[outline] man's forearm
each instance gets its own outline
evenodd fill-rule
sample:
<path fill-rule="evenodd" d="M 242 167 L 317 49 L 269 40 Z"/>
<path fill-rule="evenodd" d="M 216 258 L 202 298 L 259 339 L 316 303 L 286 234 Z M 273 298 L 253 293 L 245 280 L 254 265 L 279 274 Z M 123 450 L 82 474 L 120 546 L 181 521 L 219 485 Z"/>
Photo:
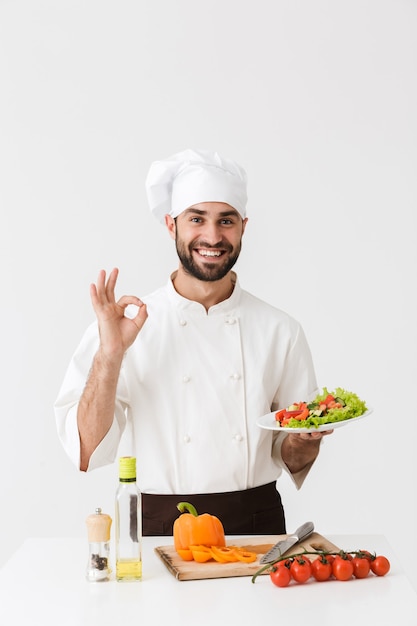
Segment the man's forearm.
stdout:
<path fill-rule="evenodd" d="M 284 462 L 292 474 L 296 474 L 315 461 L 319 453 L 321 438 L 311 438 L 307 439 L 295 434 L 289 434 L 283 441 L 281 449 L 281 455 Z"/>
<path fill-rule="evenodd" d="M 107 359 L 99 350 L 96 355 L 83 393 L 80 399 L 78 408 L 77 419 L 80 442 L 80 468 L 83 472 L 87 470 L 90 458 L 95 449 L 105 436 L 111 427 L 114 417 L 116 392 L 122 358 Z"/>

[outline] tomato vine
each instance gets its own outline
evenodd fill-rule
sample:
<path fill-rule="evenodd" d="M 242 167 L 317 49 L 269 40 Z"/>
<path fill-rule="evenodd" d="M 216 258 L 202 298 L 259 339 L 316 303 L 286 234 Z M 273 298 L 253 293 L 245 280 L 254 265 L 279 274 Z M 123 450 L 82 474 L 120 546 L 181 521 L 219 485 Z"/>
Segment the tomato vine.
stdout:
<path fill-rule="evenodd" d="M 390 569 L 390 562 L 385 556 L 374 553 L 362 550 L 347 551 L 305 550 L 289 555 L 280 557 L 260 568 L 251 578 L 253 584 L 258 576 L 268 571 L 272 582 L 276 585 L 282 587 L 288 586 L 292 579 L 299 583 L 305 582 L 312 577 L 317 581 L 326 581 L 333 577 L 337 580 L 348 580 L 352 578 L 366 578 L 370 572 L 378 576 L 385 576 Z M 284 567 L 286 572 L 281 571 Z"/>

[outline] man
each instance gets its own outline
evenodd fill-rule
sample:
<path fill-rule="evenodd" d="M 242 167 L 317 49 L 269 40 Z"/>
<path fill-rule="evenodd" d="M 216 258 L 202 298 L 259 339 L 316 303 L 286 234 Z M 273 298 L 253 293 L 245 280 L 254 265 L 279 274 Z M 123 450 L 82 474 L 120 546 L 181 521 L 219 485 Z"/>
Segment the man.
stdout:
<path fill-rule="evenodd" d="M 211 152 L 187 150 L 151 165 L 146 184 L 150 207 L 175 242 L 180 264 L 166 285 L 143 299 L 126 295 L 116 301 L 115 292 L 118 270 L 114 268 L 108 277 L 101 270 L 96 284 L 91 286 L 91 299 L 98 321 L 89 327 L 71 362 L 55 405 L 59 436 L 69 456 L 83 472 L 115 461 L 123 432 L 128 424 L 132 432 L 132 455 L 137 457 L 139 485 L 143 494 L 143 533 L 147 535 L 171 535 L 179 501 L 191 501 L 200 513 L 209 512 L 221 518 L 227 534 L 279 534 L 285 532 L 285 514 L 275 482 L 285 469 L 299 489 L 318 454 L 323 433 L 289 434 L 259 428 L 257 418 L 297 401 L 311 399 L 318 391 L 310 352 L 300 325 L 288 315 L 242 290 L 232 269 L 239 256 L 246 225 L 246 173 L 237 163 Z"/>

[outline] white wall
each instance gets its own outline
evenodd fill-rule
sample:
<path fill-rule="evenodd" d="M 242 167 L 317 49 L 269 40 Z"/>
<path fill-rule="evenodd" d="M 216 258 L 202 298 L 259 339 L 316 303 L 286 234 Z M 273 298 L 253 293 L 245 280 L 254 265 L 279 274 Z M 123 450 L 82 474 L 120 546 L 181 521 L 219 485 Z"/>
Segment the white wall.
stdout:
<path fill-rule="evenodd" d="M 213 148 L 240 161 L 249 173 L 250 217 L 238 270 L 242 286 L 294 315 L 302 322 L 313 350 L 320 386 L 342 386 L 357 392 L 375 409 L 371 417 L 334 433 L 324 444 L 320 458 L 300 492 L 282 479 L 289 529 L 310 518 L 320 533 L 378 533 L 385 534 L 409 575 L 413 576 L 404 529 L 417 526 L 415 473 L 416 285 L 417 3 L 410 0 L 256 0 L 154 0 L 150 1 L 0 0 L 0 67 L 1 337 L 2 429 L 0 458 L 2 482 L 0 564 L 29 536 L 84 535 L 86 517 L 97 505 L 112 514 L 116 472 L 114 465 L 86 476 L 74 470 L 57 440 L 52 406 L 72 352 L 93 315 L 87 290 L 101 268 L 121 267 L 119 292 L 143 295 L 163 283 L 177 262 L 170 238 L 147 211 L 143 182 L 150 162 L 187 147 Z"/>

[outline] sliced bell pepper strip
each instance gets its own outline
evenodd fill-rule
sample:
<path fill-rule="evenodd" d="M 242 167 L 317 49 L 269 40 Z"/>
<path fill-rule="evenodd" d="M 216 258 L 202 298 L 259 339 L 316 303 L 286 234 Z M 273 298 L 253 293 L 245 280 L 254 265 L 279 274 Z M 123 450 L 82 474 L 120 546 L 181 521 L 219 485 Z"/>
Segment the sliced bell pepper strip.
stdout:
<path fill-rule="evenodd" d="M 283 418 L 286 411 L 286 409 L 281 409 L 275 413 L 275 417 L 277 421 L 281 421 L 282 417 Z"/>
<path fill-rule="evenodd" d="M 295 419 L 300 421 L 308 418 L 309 416 L 309 410 L 310 409 L 306 408 L 298 415 L 294 416 Z"/>
<path fill-rule="evenodd" d="M 181 559 L 182 559 L 186 561 L 192 561 L 193 559 L 193 555 L 191 550 L 189 549 L 178 549 L 176 550 Z"/>
<path fill-rule="evenodd" d="M 256 561 L 258 555 L 254 552 L 248 551 L 243 548 L 237 546 L 223 547 L 218 547 L 212 546 L 211 548 L 214 558 L 219 562 L 244 562 L 248 563 Z"/>
<path fill-rule="evenodd" d="M 190 550 L 192 554 L 192 558 L 197 562 L 203 563 L 208 561 L 213 558 L 211 549 L 206 546 L 200 545 L 198 546 L 190 546 Z"/>
<path fill-rule="evenodd" d="M 212 546 L 211 548 L 214 559 L 219 562 L 236 562 L 237 556 L 234 547 L 220 547 Z"/>
<path fill-rule="evenodd" d="M 257 557 L 257 554 L 253 552 L 238 548 L 236 548 L 235 551 L 235 557 L 236 555 L 238 561 L 242 562 L 249 563 L 256 561 Z"/>
<path fill-rule="evenodd" d="M 213 546 L 209 547 L 204 545 L 193 545 L 187 550 L 178 551 L 179 556 L 184 560 L 189 561 L 193 560 L 200 563 L 204 563 L 208 561 L 213 560 L 219 563 L 224 563 L 241 562 L 250 563 L 256 561 L 257 557 L 257 553 L 248 551 L 243 548 L 236 546 Z"/>

